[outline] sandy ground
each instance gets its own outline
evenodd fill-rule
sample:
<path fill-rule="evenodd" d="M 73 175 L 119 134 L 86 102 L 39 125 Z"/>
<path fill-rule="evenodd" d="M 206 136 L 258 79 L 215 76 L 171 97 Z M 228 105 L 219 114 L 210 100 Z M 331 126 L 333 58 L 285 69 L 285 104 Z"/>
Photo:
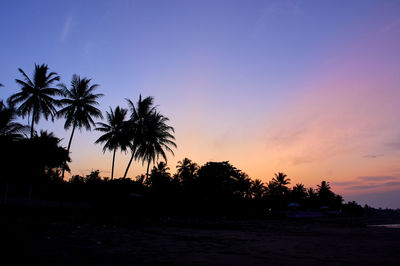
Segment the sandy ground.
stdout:
<path fill-rule="evenodd" d="M 35 262 L 41 265 L 294 265 L 400 265 L 400 229 L 376 228 L 361 226 L 358 222 L 348 221 L 338 223 L 330 221 L 305 221 L 273 220 L 229 221 L 163 222 L 153 225 L 118 226 L 97 224 L 82 224 L 75 222 L 35 222 L 19 220 L 12 223 L 2 224 L 2 243 L 6 248 L 1 248 L 13 262 L 6 265 Z"/>

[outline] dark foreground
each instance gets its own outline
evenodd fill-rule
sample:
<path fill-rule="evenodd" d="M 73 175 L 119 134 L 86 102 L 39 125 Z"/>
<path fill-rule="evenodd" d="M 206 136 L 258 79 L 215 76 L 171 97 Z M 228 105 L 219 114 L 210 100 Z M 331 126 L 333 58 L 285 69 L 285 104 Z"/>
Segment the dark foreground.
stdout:
<path fill-rule="evenodd" d="M 344 218 L 294 221 L 285 219 L 254 220 L 190 219 L 156 219 L 142 218 L 132 223 L 120 223 L 92 221 L 84 222 L 73 216 L 58 217 L 53 219 L 48 214 L 45 218 L 35 215 L 22 215 L 15 212 L 11 214 L 3 210 L 1 225 L 2 242 L 4 255 L 13 260 L 8 265 L 25 263 L 43 265 L 267 265 L 307 264 L 316 265 L 398 265 L 400 260 L 400 229 L 374 228 L 365 226 L 365 220 Z M 380 219 L 370 222 L 379 223 Z"/>

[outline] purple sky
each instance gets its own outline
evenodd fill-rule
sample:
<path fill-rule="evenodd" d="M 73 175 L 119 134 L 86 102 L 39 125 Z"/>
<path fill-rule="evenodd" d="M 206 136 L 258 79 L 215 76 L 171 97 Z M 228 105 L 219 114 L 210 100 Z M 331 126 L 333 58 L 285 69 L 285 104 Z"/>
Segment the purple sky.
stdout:
<path fill-rule="evenodd" d="M 5 99 L 20 89 L 13 80 L 21 77 L 17 70 L 18 66 L 31 75 L 35 63 L 45 63 L 62 76 L 62 81 L 68 84 L 74 73 L 91 78 L 100 85 L 98 92 L 106 94 L 99 106 L 104 111 L 117 105 L 127 107 L 124 97 L 136 101 L 140 93 L 145 96 L 154 96 L 161 112 L 169 117 L 175 129 L 178 147 L 175 157 L 169 156 L 169 166 L 174 173 L 177 160 L 188 157 L 200 164 L 213 160 L 217 161 L 228 160 L 253 178 L 258 178 L 268 182 L 277 171 L 287 173 L 293 184 L 300 183 L 314 187 L 322 180 L 330 181 L 335 192 L 342 194 L 346 200 L 354 200 L 374 206 L 400 208 L 400 1 L 151 1 L 3 1 L 1 3 L 0 29 L 1 39 L 0 81 L 4 86 L 0 91 L 0 98 Z M 73 174 L 86 174 L 93 169 L 100 169 L 103 176 L 110 175 L 111 153 L 102 154 L 101 146 L 92 144 L 99 136 L 99 132 L 82 132 L 75 135 L 71 150 Z M 37 128 L 54 131 L 66 147 L 70 132 L 63 131 L 63 120 L 52 123 L 41 120 Z M 123 175 L 129 155 L 117 154 L 116 175 Z M 145 171 L 137 161 L 128 174 L 132 177 Z"/>

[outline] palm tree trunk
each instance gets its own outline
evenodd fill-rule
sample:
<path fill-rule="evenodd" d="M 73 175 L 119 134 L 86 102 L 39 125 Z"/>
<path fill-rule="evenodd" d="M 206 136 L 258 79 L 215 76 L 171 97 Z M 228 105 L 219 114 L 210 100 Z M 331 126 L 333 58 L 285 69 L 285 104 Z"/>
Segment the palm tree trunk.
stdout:
<path fill-rule="evenodd" d="M 74 124 L 73 128 L 69 142 L 67 150 L 68 150 L 68 155 L 70 150 L 70 149 L 74 133 L 76 127 Z"/>
<path fill-rule="evenodd" d="M 149 175 L 148 171 L 149 172 L 150 159 L 148 162 L 146 175 L 146 179 L 148 179 Z"/>
<path fill-rule="evenodd" d="M 34 126 L 34 116 L 35 112 L 33 111 L 32 115 L 31 130 L 31 140 L 33 138 Z"/>
<path fill-rule="evenodd" d="M 116 149 L 115 147 L 113 154 L 112 167 L 111 176 L 111 180 L 113 180 L 114 169 L 114 165 L 115 157 Z"/>
<path fill-rule="evenodd" d="M 134 152 L 132 150 L 132 154 L 128 164 L 125 172 L 123 178 L 126 178 L 127 173 L 129 169 L 134 156 Z"/>
<path fill-rule="evenodd" d="M 68 156 L 69 154 L 69 153 L 73 137 L 76 126 L 74 124 L 72 131 L 68 146 L 67 150 L 68 152 Z M 62 180 L 63 182 L 65 171 L 65 169 L 63 169 L 62 174 Z"/>

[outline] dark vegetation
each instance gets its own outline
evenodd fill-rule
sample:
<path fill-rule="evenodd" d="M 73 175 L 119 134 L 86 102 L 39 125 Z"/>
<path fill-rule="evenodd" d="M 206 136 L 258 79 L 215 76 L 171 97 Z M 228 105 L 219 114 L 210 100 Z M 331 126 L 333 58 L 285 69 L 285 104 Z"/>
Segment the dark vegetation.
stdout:
<path fill-rule="evenodd" d="M 91 85 L 91 80 L 74 75 L 72 79 L 70 89 L 64 84 L 54 84 L 61 79 L 55 72 L 49 72 L 47 65 L 36 65 L 32 79 L 20 68 L 23 80 L 15 79 L 21 90 L 8 98 L 7 103 L 0 103 L 0 139 L 2 168 L 0 172 L 0 181 L 3 203 L 12 198 L 40 199 L 60 202 L 60 207 L 67 202 L 87 203 L 93 210 L 97 210 L 105 215 L 129 216 L 198 216 L 259 217 L 284 215 L 289 206 L 305 211 L 336 211 L 335 214 L 354 215 L 362 215 L 365 210 L 354 201 L 343 205 L 343 198 L 333 192 L 328 182 L 323 181 L 315 188 L 307 188 L 300 184 L 290 185 L 290 179 L 283 173 L 277 173 L 273 179 L 265 184 L 259 179 L 252 179 L 245 173 L 228 162 L 208 162 L 201 166 L 185 158 L 177 164 L 175 174 L 171 174 L 167 164 L 167 152 L 173 153 L 172 149 L 176 147 L 173 128 L 168 125 L 169 119 L 158 112 L 152 97 L 141 98 L 135 103 L 127 98 L 129 109 L 119 107 L 111 108 L 106 113 L 106 122 L 95 123 L 94 118 L 103 119 L 102 113 L 97 107 L 99 98 L 104 95 L 95 93 L 98 84 Z M 64 180 L 64 172 L 69 170 L 68 163 L 73 152 L 72 140 L 76 129 L 93 129 L 103 132 L 96 142 L 103 145 L 103 152 L 112 151 L 111 178 L 101 178 L 99 171 L 93 171 L 87 176 L 74 175 L 68 180 Z M 35 132 L 35 126 L 42 116 L 46 119 L 65 118 L 65 130 L 72 128 L 67 148 L 60 146 L 60 139 L 47 131 Z M 114 178 L 114 165 L 117 150 L 130 151 L 131 157 L 124 174 L 123 178 Z M 147 173 L 133 179 L 126 177 L 133 160 L 147 165 Z M 28 125 L 24 126 L 14 121 L 19 116 L 28 118 Z"/>

